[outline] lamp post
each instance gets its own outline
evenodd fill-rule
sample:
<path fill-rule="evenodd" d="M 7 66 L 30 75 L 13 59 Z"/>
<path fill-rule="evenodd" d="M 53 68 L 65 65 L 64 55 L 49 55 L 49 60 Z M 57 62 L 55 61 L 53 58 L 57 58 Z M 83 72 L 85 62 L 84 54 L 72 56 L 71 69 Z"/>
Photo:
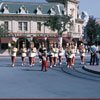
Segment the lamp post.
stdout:
<path fill-rule="evenodd" d="M 45 45 L 47 49 L 47 37 L 43 38 L 45 39 Z"/>

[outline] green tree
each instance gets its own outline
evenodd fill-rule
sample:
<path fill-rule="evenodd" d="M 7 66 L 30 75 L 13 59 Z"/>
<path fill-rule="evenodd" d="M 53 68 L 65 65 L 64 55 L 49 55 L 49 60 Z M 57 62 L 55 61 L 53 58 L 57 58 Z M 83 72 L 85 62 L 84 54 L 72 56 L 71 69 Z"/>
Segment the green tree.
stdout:
<path fill-rule="evenodd" d="M 87 33 L 87 38 L 89 42 L 94 43 L 96 40 L 99 33 L 100 35 L 100 26 L 96 21 L 96 20 L 92 15 L 89 19 L 89 20 L 85 28 L 85 32 Z"/>
<path fill-rule="evenodd" d="M 1 24 L 0 27 L 0 36 L 4 36 L 9 34 L 8 31 L 7 26 L 5 24 Z"/>
<path fill-rule="evenodd" d="M 7 26 L 5 24 L 1 24 L 0 27 L 0 37 L 5 36 L 7 36 L 9 34 L 8 31 Z M 0 44 L 0 50 L 1 48 L 1 42 Z"/>
<path fill-rule="evenodd" d="M 73 17 L 66 15 L 61 15 L 63 16 L 57 15 L 54 15 L 50 16 L 46 22 L 45 21 L 44 25 L 49 27 L 52 31 L 57 31 L 58 32 L 59 44 L 62 45 L 62 36 L 63 32 L 67 31 L 67 29 L 72 25 L 71 18 Z"/>

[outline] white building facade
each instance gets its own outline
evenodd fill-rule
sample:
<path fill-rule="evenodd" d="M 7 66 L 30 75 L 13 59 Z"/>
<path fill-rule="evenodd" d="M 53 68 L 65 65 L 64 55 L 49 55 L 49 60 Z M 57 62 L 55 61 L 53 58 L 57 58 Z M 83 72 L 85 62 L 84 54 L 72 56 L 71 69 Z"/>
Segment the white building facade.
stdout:
<path fill-rule="evenodd" d="M 47 27 L 42 24 L 47 20 L 50 15 L 61 15 L 65 14 L 73 16 L 72 17 L 73 26 L 67 31 L 63 33 L 63 38 L 68 39 L 70 39 L 76 41 L 81 40 L 83 36 L 82 31 L 82 25 L 84 21 L 80 18 L 80 16 L 78 12 L 78 5 L 79 1 L 75 0 L 48 0 L 44 3 L 28 2 L 10 2 L 12 1 L 6 2 L 1 2 L 0 5 L 0 25 L 4 24 L 8 27 L 6 27 L 8 30 L 10 34 L 11 35 L 5 36 L 0 37 L 0 41 L 4 50 L 5 48 L 6 50 L 8 42 L 12 40 L 16 41 L 18 43 L 20 43 L 21 40 L 20 39 L 22 39 L 22 41 L 26 41 L 24 40 L 27 39 L 27 41 L 31 41 L 33 39 L 47 39 L 51 38 L 50 41 L 53 40 L 51 41 L 56 40 L 52 38 L 57 38 L 57 34 L 58 34 L 55 30 L 55 32 L 51 30 Z M 19 42 L 18 41 L 19 39 Z"/>

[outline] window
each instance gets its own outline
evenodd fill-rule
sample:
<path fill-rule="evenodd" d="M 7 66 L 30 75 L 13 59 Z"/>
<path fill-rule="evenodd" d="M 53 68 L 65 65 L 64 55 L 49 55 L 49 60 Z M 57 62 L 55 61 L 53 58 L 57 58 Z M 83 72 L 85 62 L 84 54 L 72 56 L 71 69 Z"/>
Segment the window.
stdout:
<path fill-rule="evenodd" d="M 37 22 L 37 30 L 40 31 L 41 31 L 41 22 Z"/>
<path fill-rule="evenodd" d="M 22 22 L 18 22 L 18 30 L 22 31 Z"/>
<path fill-rule="evenodd" d="M 27 26 L 27 22 L 24 22 L 24 30 L 27 31 L 28 30 Z"/>
<path fill-rule="evenodd" d="M 78 25 L 78 32 L 80 32 L 80 25 Z"/>
<path fill-rule="evenodd" d="M 8 30 L 8 21 L 5 21 L 4 23 L 5 25 L 5 29 Z"/>

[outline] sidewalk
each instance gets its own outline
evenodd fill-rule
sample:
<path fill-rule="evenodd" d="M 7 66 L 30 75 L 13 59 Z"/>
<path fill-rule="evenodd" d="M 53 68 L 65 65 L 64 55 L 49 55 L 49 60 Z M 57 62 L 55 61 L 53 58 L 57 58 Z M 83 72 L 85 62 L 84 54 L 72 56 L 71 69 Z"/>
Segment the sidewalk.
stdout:
<path fill-rule="evenodd" d="M 100 64 L 98 65 L 93 65 L 95 66 L 91 65 L 91 67 L 89 63 L 87 64 L 82 68 L 85 70 L 89 72 L 95 73 L 96 74 L 100 74 Z"/>

